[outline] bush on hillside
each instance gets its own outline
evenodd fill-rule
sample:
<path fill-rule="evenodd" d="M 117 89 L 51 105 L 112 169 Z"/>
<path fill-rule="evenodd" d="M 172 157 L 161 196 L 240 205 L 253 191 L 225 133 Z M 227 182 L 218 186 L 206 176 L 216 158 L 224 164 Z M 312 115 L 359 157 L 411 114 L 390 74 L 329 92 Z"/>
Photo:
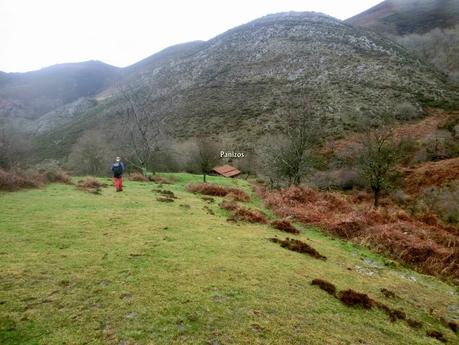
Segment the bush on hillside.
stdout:
<path fill-rule="evenodd" d="M 70 176 L 62 170 L 48 170 L 41 169 L 19 170 L 21 169 L 4 170 L 0 169 L 0 190 L 9 191 L 15 191 L 27 188 L 38 188 L 50 183 L 58 182 L 70 184 L 71 182 Z"/>
<path fill-rule="evenodd" d="M 267 223 L 267 219 L 266 215 L 262 212 L 258 210 L 254 210 L 242 207 L 239 207 L 232 211 L 233 217 L 233 219 L 237 221 L 244 221 L 252 223 L 258 223 L 265 224 Z"/>
<path fill-rule="evenodd" d="M 423 202 L 427 205 L 428 209 L 438 215 L 444 222 L 450 223 L 459 224 L 459 182 L 457 181 L 441 187 L 431 187 L 426 189 L 418 202 Z"/>
<path fill-rule="evenodd" d="M 137 172 L 134 172 L 127 175 L 127 179 L 131 181 L 143 182 L 147 182 L 150 180 L 142 174 Z"/>
<path fill-rule="evenodd" d="M 408 102 L 405 101 L 396 106 L 395 112 L 395 116 L 398 120 L 405 121 L 414 120 L 418 118 L 422 113 L 422 110 L 421 110 L 417 108 L 412 104 Z"/>
<path fill-rule="evenodd" d="M 295 234 L 299 234 L 300 232 L 291 222 L 286 219 L 282 219 L 280 220 L 276 220 L 272 222 L 271 221 L 271 226 L 276 229 L 289 233 Z"/>
<path fill-rule="evenodd" d="M 314 186 L 320 189 L 325 190 L 331 190 L 335 189 L 342 190 L 351 190 L 355 188 L 361 188 L 365 187 L 363 182 L 357 171 L 353 169 L 349 168 L 340 168 L 340 169 L 325 171 L 319 171 L 312 175 L 310 179 L 310 183 Z"/>
<path fill-rule="evenodd" d="M 166 177 L 158 175 L 150 175 L 152 176 L 148 176 L 148 180 L 153 182 L 157 184 L 174 184 L 175 182 L 175 180 L 174 179 L 170 177 Z"/>
<path fill-rule="evenodd" d="M 0 190 L 9 191 L 14 191 L 19 190 L 25 188 L 36 188 L 40 187 L 43 183 L 41 178 L 36 175 L 27 174 L 23 171 L 15 170 L 5 171 L 7 170 L 0 169 Z"/>
<path fill-rule="evenodd" d="M 78 189 L 82 191 L 91 192 L 89 193 L 99 194 L 102 188 L 107 186 L 106 184 L 102 184 L 97 178 L 91 176 L 87 176 L 89 177 L 86 177 L 82 180 L 78 181 L 77 188 Z"/>
<path fill-rule="evenodd" d="M 41 175 L 42 175 L 46 183 L 51 183 L 55 182 L 69 184 L 71 183 L 71 179 L 68 173 L 62 169 L 59 162 L 55 160 L 46 160 L 34 166 L 33 170 L 37 171 Z"/>

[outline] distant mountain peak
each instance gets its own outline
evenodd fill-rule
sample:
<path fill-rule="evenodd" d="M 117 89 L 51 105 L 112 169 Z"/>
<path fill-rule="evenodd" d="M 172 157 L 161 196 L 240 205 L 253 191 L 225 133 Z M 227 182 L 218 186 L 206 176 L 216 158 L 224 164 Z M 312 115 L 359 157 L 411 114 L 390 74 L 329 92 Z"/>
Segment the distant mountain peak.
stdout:
<path fill-rule="evenodd" d="M 430 31 L 436 28 L 448 28 L 459 24 L 459 0 L 386 0 L 365 11 L 346 20 L 347 23 L 366 28 L 385 34 L 400 35 L 415 33 L 422 34 Z"/>

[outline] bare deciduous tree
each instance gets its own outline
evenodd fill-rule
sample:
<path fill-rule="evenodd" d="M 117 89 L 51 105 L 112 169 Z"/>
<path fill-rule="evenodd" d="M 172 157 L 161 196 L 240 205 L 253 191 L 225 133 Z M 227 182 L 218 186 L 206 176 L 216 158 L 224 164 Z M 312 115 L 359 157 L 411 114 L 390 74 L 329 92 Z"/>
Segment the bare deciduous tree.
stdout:
<path fill-rule="evenodd" d="M 82 135 L 72 147 L 68 160 L 68 165 L 76 174 L 88 174 L 98 176 L 107 174 L 110 170 L 110 164 L 112 161 L 114 154 L 109 147 L 110 147 L 104 134 L 101 130 L 93 129 Z"/>
<path fill-rule="evenodd" d="M 154 94 L 150 87 L 135 87 L 131 85 L 125 85 L 119 88 L 120 92 L 125 102 L 123 106 L 128 121 L 123 126 L 125 136 L 128 142 L 128 153 L 125 157 L 129 163 L 140 170 L 145 174 L 148 171 L 154 171 L 155 167 L 155 160 L 161 152 L 161 142 L 165 136 L 163 132 L 163 124 L 165 117 L 165 112 L 158 108 Z"/>
<path fill-rule="evenodd" d="M 29 150 L 31 145 L 30 141 L 25 133 L 21 133 L 16 127 L 10 124 L 6 123 L 2 123 L 0 129 L 0 168 L 11 168 L 15 166 L 20 165 L 25 158 L 25 153 Z"/>
<path fill-rule="evenodd" d="M 203 176 L 203 182 L 206 183 L 206 177 L 219 162 L 219 152 L 218 141 L 206 136 L 200 136 L 195 138 L 196 150 L 194 154 L 197 163 L 200 171 Z"/>
<path fill-rule="evenodd" d="M 312 113 L 306 102 L 303 106 L 298 109 L 291 109 L 287 119 L 287 124 L 283 135 L 276 138 L 271 136 L 267 143 L 265 142 L 260 161 L 262 167 L 269 176 L 272 186 L 277 178 L 287 180 L 288 185 L 299 185 L 302 179 L 315 165 L 317 160 L 314 151 L 314 147 L 319 144 L 324 133 L 323 127 L 324 125 L 319 117 Z"/>
<path fill-rule="evenodd" d="M 368 186 L 372 190 L 374 199 L 374 206 L 378 207 L 381 193 L 391 187 L 395 172 L 394 168 L 400 157 L 400 148 L 395 142 L 393 134 L 394 132 L 393 127 L 386 124 L 388 119 L 382 119 L 372 123 L 367 124 L 367 128 L 361 140 L 362 148 L 359 155 L 358 164 L 358 168 L 361 175 Z"/>

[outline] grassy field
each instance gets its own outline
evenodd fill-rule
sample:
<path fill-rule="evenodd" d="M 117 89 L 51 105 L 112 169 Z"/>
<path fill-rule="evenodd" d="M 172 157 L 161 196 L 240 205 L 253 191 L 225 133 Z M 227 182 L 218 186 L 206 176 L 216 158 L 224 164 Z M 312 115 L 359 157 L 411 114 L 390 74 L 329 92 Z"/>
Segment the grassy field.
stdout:
<path fill-rule="evenodd" d="M 118 193 L 110 186 L 97 195 L 76 190 L 74 186 L 54 184 L 42 189 L 0 194 L 0 344 L 244 344 L 440 344 L 438 340 L 426 336 L 426 331 L 433 329 L 442 332 L 450 344 L 458 342 L 457 336 L 439 322 L 439 317 L 459 318 L 459 289 L 433 278 L 410 271 L 364 249 L 326 236 L 316 229 L 304 229 L 298 238 L 308 243 L 329 259 L 324 261 L 287 250 L 267 240 L 276 235 L 283 238 L 284 234 L 267 225 L 227 222 L 227 212 L 218 208 L 219 198 L 210 203 L 185 190 L 186 183 L 200 180 L 199 176 L 176 174 L 177 183 L 160 187 L 172 191 L 179 197 L 172 203 L 159 203 L 152 189 L 159 188 L 152 182 L 127 182 L 124 193 Z M 409 317 L 423 322 L 423 329 L 412 329 L 403 321 L 392 322 L 378 309 L 366 310 L 348 307 L 310 283 L 313 278 L 321 278 L 334 283 L 340 290 L 349 288 L 366 293 L 390 306 L 403 309 Z M 251 193 L 248 182 L 211 177 L 211 182 L 233 184 Z M 381 287 L 391 289 L 398 296 L 394 299 L 386 299 L 380 291 Z M 253 195 L 249 207 L 263 208 L 260 201 Z"/>

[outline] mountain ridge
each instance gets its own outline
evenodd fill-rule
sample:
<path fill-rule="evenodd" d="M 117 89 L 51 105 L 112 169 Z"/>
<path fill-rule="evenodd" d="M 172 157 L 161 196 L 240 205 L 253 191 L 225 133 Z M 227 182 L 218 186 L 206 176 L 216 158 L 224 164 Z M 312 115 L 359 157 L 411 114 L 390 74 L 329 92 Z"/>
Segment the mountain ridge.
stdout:
<path fill-rule="evenodd" d="M 345 20 L 348 23 L 366 28 L 383 34 L 402 35 L 417 33 L 418 34 L 424 34 L 436 28 L 444 29 L 453 27 L 459 23 L 459 2 L 452 0 L 386 0 L 378 4 L 363 12 Z"/>
<path fill-rule="evenodd" d="M 82 97 L 91 97 L 103 90 L 110 82 L 116 78 L 119 72 L 118 68 L 99 61 L 91 60 L 85 62 L 57 64 L 34 71 L 22 73 L 5 73 L 0 75 L 4 81 L 0 83 L 0 118 L 17 117 L 32 120 L 58 108 L 77 100 Z"/>
<path fill-rule="evenodd" d="M 404 104 L 411 107 L 412 116 L 421 116 L 424 105 L 443 104 L 452 98 L 442 74 L 424 64 L 403 47 L 378 34 L 360 29 L 332 17 L 314 12 L 286 12 L 265 16 L 227 31 L 205 42 L 191 42 L 167 48 L 127 68 L 116 81 L 103 91 L 103 97 L 92 96 L 97 102 L 82 102 L 83 112 L 75 114 L 61 111 L 71 116 L 47 116 L 45 124 L 41 126 L 42 132 L 50 131 L 40 141 L 45 147 L 48 137 L 63 143 L 60 152 L 68 152 L 79 136 L 92 127 L 109 131 L 128 119 L 122 93 L 126 91 L 148 96 L 151 102 L 147 110 L 153 123 L 160 117 L 169 136 L 177 138 L 188 138 L 195 135 L 209 134 L 230 136 L 235 141 L 256 141 L 258 137 L 282 130 L 287 113 L 303 111 L 306 102 L 315 115 L 325 119 L 336 135 L 353 128 L 363 119 L 382 112 L 390 112 L 401 116 L 399 106 Z M 53 119 L 59 117 L 59 127 L 53 128 Z"/>

